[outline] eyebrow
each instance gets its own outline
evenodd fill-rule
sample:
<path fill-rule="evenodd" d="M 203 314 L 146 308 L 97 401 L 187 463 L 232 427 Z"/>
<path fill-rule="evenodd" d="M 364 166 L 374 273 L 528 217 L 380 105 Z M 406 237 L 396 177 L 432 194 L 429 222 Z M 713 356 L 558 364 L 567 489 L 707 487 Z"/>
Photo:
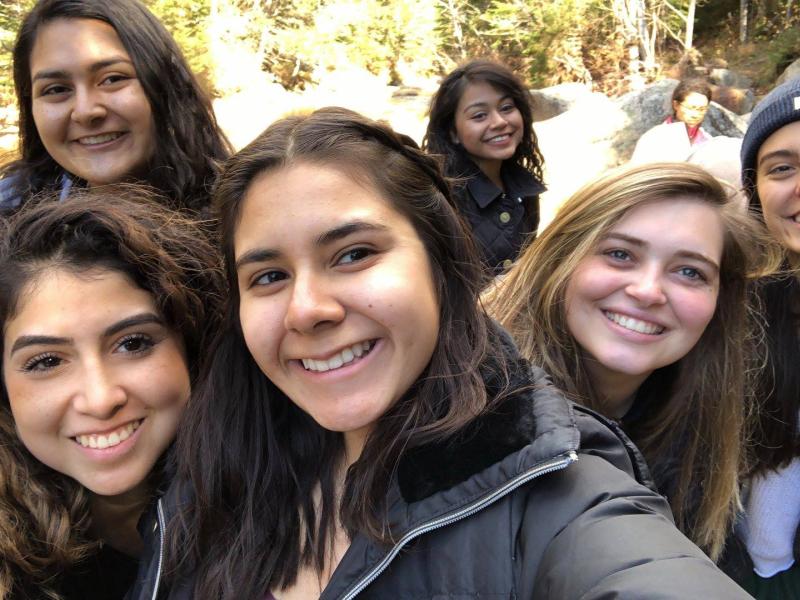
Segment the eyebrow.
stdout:
<path fill-rule="evenodd" d="M 705 263 L 716 271 L 719 271 L 719 265 L 711 259 L 700 253 L 688 250 L 681 250 L 676 253 L 676 256 L 698 260 Z M 604 240 L 611 239 L 616 239 L 627 242 L 638 247 L 644 247 L 648 245 L 647 242 L 638 238 L 619 233 L 611 233 L 603 237 Z"/>
<path fill-rule="evenodd" d="M 478 101 L 466 106 L 461 112 L 466 112 L 472 108 L 483 107 L 489 107 L 489 102 Z M 501 97 L 498 101 L 498 103 L 502 102 L 506 100 L 513 100 L 509 94 L 508 94 Z"/>
<path fill-rule="evenodd" d="M 71 75 L 71 73 L 65 70 L 53 69 L 55 70 L 43 70 L 36 73 L 31 80 L 32 83 L 41 79 L 68 79 Z M 113 65 L 120 63 L 124 63 L 132 65 L 132 61 L 121 56 L 119 57 L 113 57 L 92 63 L 89 67 L 89 71 L 93 73 Z"/>
<path fill-rule="evenodd" d="M 797 157 L 797 153 L 795 151 L 783 149 L 780 149 L 766 154 L 760 158 L 758 162 L 758 167 L 766 161 L 773 158 L 793 158 Z"/>
<path fill-rule="evenodd" d="M 314 241 L 315 246 L 325 246 L 356 233 L 371 232 L 384 232 L 388 230 L 387 226 L 371 222 L 359 220 L 355 220 L 343 224 L 326 231 L 319 235 Z M 281 256 L 281 252 L 275 249 L 267 248 L 256 248 L 245 253 L 236 261 L 235 268 L 237 271 L 247 264 L 262 262 L 272 260 Z"/>
<path fill-rule="evenodd" d="M 41 335 L 25 335 L 17 338 L 11 348 L 9 356 L 26 347 L 37 345 L 68 345 L 74 343 L 73 338 Z M 153 313 L 142 313 L 140 314 L 131 316 L 109 326 L 103 333 L 103 337 L 110 337 L 130 327 L 140 325 L 153 323 L 163 325 L 163 320 L 157 315 Z"/>

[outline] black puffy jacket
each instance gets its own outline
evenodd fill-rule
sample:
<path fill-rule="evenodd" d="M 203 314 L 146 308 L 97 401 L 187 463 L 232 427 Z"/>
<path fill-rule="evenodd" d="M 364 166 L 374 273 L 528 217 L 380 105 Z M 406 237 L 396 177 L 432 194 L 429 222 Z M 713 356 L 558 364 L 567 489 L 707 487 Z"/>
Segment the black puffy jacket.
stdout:
<path fill-rule="evenodd" d="M 568 401 L 553 388 L 541 370 L 532 371 L 529 389 L 508 398 L 494 411 L 476 419 L 457 441 L 421 448 L 404 455 L 390 493 L 388 518 L 397 544 L 387 548 L 357 534 L 321 596 L 321 600 L 378 599 L 551 599 L 578 600 L 623 598 L 674 599 L 750 599 L 674 526 L 667 502 L 646 485 L 651 483 L 642 457 L 615 425 Z M 157 527 L 146 541 L 148 547 L 137 584 L 130 596 L 135 599 L 191 599 L 192 580 L 167 590 L 161 576 L 161 528 Z M 163 500 L 158 504 L 162 528 L 177 503 Z"/>

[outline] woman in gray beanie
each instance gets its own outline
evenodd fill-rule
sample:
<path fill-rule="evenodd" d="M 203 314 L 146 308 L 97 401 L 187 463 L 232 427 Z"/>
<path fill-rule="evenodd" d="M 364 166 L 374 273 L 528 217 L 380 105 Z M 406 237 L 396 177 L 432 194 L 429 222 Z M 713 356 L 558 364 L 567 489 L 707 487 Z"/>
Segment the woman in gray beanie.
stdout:
<path fill-rule="evenodd" d="M 795 561 L 798 556 L 798 524 L 800 520 L 800 441 L 798 415 L 800 408 L 800 369 L 797 362 L 800 357 L 800 247 L 800 77 L 777 87 L 761 101 L 752 114 L 750 125 L 742 144 L 742 180 L 751 211 L 760 218 L 785 251 L 786 276 L 761 283 L 759 291 L 764 312 L 768 361 L 761 377 L 759 419 L 753 440 L 750 487 L 745 505 L 746 513 L 737 531 L 754 566 L 740 581 L 756 598 L 800 599 L 800 568 Z"/>

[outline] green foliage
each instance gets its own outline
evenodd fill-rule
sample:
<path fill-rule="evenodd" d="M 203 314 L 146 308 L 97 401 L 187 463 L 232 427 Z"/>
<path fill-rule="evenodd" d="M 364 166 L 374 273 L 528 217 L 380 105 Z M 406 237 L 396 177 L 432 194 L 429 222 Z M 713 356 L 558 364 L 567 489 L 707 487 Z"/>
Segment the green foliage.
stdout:
<path fill-rule="evenodd" d="M 210 92 L 214 93 L 210 57 L 208 52 L 209 44 L 208 30 L 210 11 L 210 0 L 144 0 L 145 5 L 158 17 L 173 36 L 183 52 L 191 68 Z"/>
<path fill-rule="evenodd" d="M 36 0 L 18 0 L 14 2 L 3 2 L 0 6 L 0 108 L 16 103 L 14 89 L 12 67 L 12 52 L 16 34 L 23 17 Z M 2 120 L 0 116 L 0 126 L 2 126 Z"/>
<path fill-rule="evenodd" d="M 769 68 L 773 77 L 780 75 L 785 68 L 800 57 L 800 29 L 793 27 L 777 34 L 770 42 L 767 48 L 767 53 Z"/>

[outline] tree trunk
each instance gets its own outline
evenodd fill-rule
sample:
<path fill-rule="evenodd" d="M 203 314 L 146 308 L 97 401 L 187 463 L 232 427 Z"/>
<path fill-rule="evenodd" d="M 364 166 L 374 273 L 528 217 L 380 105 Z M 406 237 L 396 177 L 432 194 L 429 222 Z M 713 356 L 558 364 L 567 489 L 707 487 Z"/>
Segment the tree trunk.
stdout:
<path fill-rule="evenodd" d="M 686 50 L 692 48 L 693 42 L 693 34 L 696 6 L 696 0 L 690 0 L 687 11 L 686 29 L 685 36 L 685 41 L 684 45 Z"/>
<path fill-rule="evenodd" d="M 740 0 L 739 39 L 740 43 L 745 43 L 748 38 L 748 10 L 749 0 Z"/>

